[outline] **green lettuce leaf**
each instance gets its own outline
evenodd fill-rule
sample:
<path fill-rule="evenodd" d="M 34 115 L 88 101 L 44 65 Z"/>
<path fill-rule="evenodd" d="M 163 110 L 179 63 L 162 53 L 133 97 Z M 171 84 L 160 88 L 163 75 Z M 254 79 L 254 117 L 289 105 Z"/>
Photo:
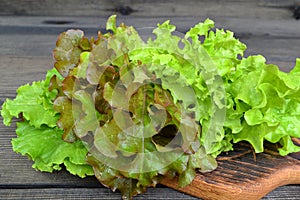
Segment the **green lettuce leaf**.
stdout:
<path fill-rule="evenodd" d="M 23 155 L 27 155 L 30 159 L 34 161 L 33 168 L 43 171 L 50 172 L 62 169 L 62 165 L 65 165 L 67 170 L 72 174 L 82 177 L 89 175 L 93 175 L 93 170 L 86 162 L 86 155 L 88 151 L 80 140 L 78 140 L 73 143 L 65 142 L 62 138 L 64 132 L 57 127 L 57 122 L 60 116 L 58 112 L 53 109 L 53 101 L 57 94 L 56 90 L 48 91 L 52 77 L 63 78 L 56 69 L 48 70 L 45 80 L 22 86 L 17 90 L 17 97 L 13 100 L 7 99 L 2 107 L 1 114 L 5 125 L 10 125 L 11 121 L 13 117 L 22 117 L 25 122 L 18 122 L 16 132 L 18 137 L 12 140 L 12 145 L 14 151 Z"/>
<path fill-rule="evenodd" d="M 7 99 L 2 106 L 1 114 L 5 125 L 9 126 L 13 117 L 18 118 L 21 113 L 24 119 L 28 120 L 30 124 L 38 128 L 45 124 L 50 127 L 55 127 L 58 119 L 59 115 L 53 108 L 52 100 L 56 97 L 57 91 L 48 91 L 48 87 L 50 82 L 51 77 L 60 74 L 54 69 L 48 71 L 45 81 L 34 82 L 30 85 L 28 84 L 21 86 L 17 89 L 17 95 L 15 99 L 11 100 Z"/>
<path fill-rule="evenodd" d="M 86 164 L 86 158 L 87 150 L 84 146 L 81 141 L 77 141 L 73 143 L 68 143 L 62 140 L 63 131 L 57 128 L 52 128 L 44 126 L 37 128 L 29 124 L 27 120 L 24 122 L 18 122 L 16 132 L 18 137 L 12 140 L 13 150 L 18 153 L 28 156 L 34 163 L 32 167 L 38 170 L 47 172 L 51 172 L 54 170 L 61 170 L 62 164 L 64 164 L 69 172 L 74 175 L 77 175 L 83 178 L 89 175 L 93 175 L 92 167 Z"/>
<path fill-rule="evenodd" d="M 239 76 L 234 78 L 236 79 L 230 86 L 228 90 L 234 98 L 235 109 L 230 108 L 231 120 L 235 118 L 240 121 L 241 127 L 239 131 L 234 131 L 233 138 L 233 142 L 247 141 L 252 145 L 257 153 L 262 152 L 264 149 L 263 145 L 265 140 L 274 143 L 279 142 L 281 146 L 278 150 L 281 155 L 286 155 L 300 150 L 298 146 L 294 145 L 291 139 L 293 137 L 298 138 L 300 137 L 299 126 L 299 108 L 300 104 L 299 97 L 299 86 L 298 81 L 295 76 L 295 72 L 299 66 L 296 66 L 292 72 L 288 73 L 280 71 L 278 67 L 274 65 L 269 65 L 265 63 L 265 59 L 259 56 L 245 58 L 238 67 L 243 72 L 236 72 Z M 251 72 L 246 66 L 251 65 Z M 244 84 L 246 82 L 249 84 Z"/>

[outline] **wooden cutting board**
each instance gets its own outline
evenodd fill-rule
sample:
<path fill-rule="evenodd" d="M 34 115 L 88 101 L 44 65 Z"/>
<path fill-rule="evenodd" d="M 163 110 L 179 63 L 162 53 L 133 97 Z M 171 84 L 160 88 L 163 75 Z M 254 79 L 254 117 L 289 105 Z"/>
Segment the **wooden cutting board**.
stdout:
<path fill-rule="evenodd" d="M 218 159 L 218 168 L 212 172 L 203 174 L 199 173 L 191 184 L 183 188 L 178 188 L 176 179 L 164 179 L 162 183 L 164 185 L 202 199 L 219 200 L 240 200 L 245 199 L 249 200 L 260 199 L 277 187 L 289 184 L 300 184 L 300 152 L 283 157 L 278 154 L 275 149 L 275 146 L 271 144 L 266 145 L 265 153 L 255 154 L 247 143 L 242 143 L 235 147 L 235 151 L 230 153 L 221 155 Z M 296 139 L 295 142 L 300 144 L 299 139 Z M 299 192 L 299 200 L 300 198 L 300 190 Z"/>

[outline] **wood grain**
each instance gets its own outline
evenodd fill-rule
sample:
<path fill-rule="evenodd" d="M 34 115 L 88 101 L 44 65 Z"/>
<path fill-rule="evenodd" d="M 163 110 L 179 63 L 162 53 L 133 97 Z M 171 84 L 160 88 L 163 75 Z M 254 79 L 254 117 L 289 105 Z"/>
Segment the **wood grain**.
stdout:
<path fill-rule="evenodd" d="M 109 189 L 105 188 L 57 188 L 54 187 L 50 188 L 20 189 L 22 188 L 17 189 L 13 188 L 7 189 L 1 189 L 0 195 L 0 199 L 11 200 L 21 200 L 44 199 L 61 199 L 65 200 L 84 199 L 97 200 L 101 199 L 120 200 L 120 193 L 117 192 L 113 193 Z M 172 200 L 176 199 L 189 200 L 197 200 L 198 198 L 182 193 L 177 192 L 170 188 L 166 188 L 160 187 L 158 188 L 149 188 L 146 193 L 138 196 L 133 199 L 138 200 Z M 294 185 L 287 186 L 281 187 L 275 190 L 268 194 L 268 196 L 262 198 L 262 200 L 287 200 L 292 199 L 296 200 L 299 193 L 299 187 Z"/>
<path fill-rule="evenodd" d="M 299 39 L 299 35 L 298 32 L 300 27 L 300 23 L 291 17 L 283 19 L 270 19 L 266 18 L 258 19 L 254 17 L 250 17 L 246 16 L 237 18 L 222 16 L 217 16 L 212 13 L 208 15 L 187 16 L 183 17 L 173 16 L 149 17 L 124 16 L 118 15 L 117 22 L 119 23 L 123 22 L 127 25 L 131 25 L 137 28 L 152 27 L 156 27 L 157 23 L 162 23 L 167 20 L 170 20 L 173 24 L 177 26 L 177 31 L 184 32 L 188 31 L 191 27 L 207 18 L 214 20 L 217 28 L 231 30 L 240 37 L 256 37 L 258 36 L 268 38 L 275 37 L 277 39 Z M 43 16 L 39 17 L 27 16 L 0 16 L 0 26 L 1 30 L 0 34 L 10 34 L 16 36 L 16 34 L 24 36 L 28 36 L 32 34 L 39 35 L 43 34 L 44 36 L 53 35 L 56 33 L 61 32 L 69 28 L 77 28 L 85 30 L 90 33 L 96 34 L 98 29 L 105 30 L 105 24 L 108 16 L 90 17 L 66 16 Z M 48 24 L 47 21 L 51 21 L 60 23 L 63 22 L 69 22 L 66 24 Z"/>
<path fill-rule="evenodd" d="M 71 3 L 69 1 L 46 0 L 40 1 L 26 0 L 22 1 L 14 0 L 6 1 L 0 0 L 0 102 L 0 106 L 6 98 L 14 98 L 16 94 L 15 90 L 21 85 L 30 82 L 43 79 L 46 71 L 53 66 L 52 51 L 59 33 L 70 28 L 79 28 L 84 30 L 87 35 L 96 35 L 98 29 L 104 30 L 104 25 L 108 15 L 113 14 L 116 6 L 115 1 L 95 1 L 91 0 L 83 1 L 75 0 Z M 178 31 L 184 32 L 194 24 L 208 17 L 216 21 L 216 27 L 232 30 L 248 46 L 247 55 L 255 53 L 262 54 L 266 56 L 268 62 L 277 64 L 287 71 L 293 67 L 295 60 L 299 55 L 300 37 L 299 39 L 300 22 L 293 19 L 291 11 L 286 6 L 278 6 L 262 4 L 267 1 L 248 1 L 244 0 L 222 1 L 178 1 L 141 0 L 137 1 L 124 1 L 136 11 L 127 16 L 118 16 L 119 22 L 123 21 L 127 24 L 139 27 L 150 27 L 169 19 L 178 27 Z M 15 137 L 15 123 L 10 127 L 6 127 L 0 122 L 0 199 L 120 199 L 120 193 L 114 193 L 100 185 L 96 179 L 92 177 L 82 179 L 71 175 L 64 170 L 50 174 L 36 171 L 32 169 L 30 160 L 13 152 L 11 146 L 11 138 Z M 149 188 L 146 193 L 134 199 L 199 199 L 158 184 L 158 188 Z M 261 199 L 299 199 L 300 185 L 289 185 L 280 187 L 267 194 Z M 233 179 L 237 174 L 227 172 L 228 179 Z M 221 165 L 231 166 L 229 161 L 220 161 Z M 63 2 L 64 6 L 59 5 L 58 2 Z"/>
<path fill-rule="evenodd" d="M 268 6 L 267 2 L 263 0 L 255 0 L 251 1 L 245 0 L 223 1 L 216 1 L 204 0 L 200 1 L 196 0 L 183 1 L 175 0 L 137 0 L 133 1 L 127 0 L 103 0 L 99 1 L 89 0 L 84 1 L 76 0 L 65 0 L 63 3 L 58 0 L 45 0 L 41 1 L 29 0 L 22 0 L 24 1 L 14 0 L 6 1 L 2 0 L 0 3 L 0 14 L 5 15 L 50 16 L 108 16 L 117 11 L 116 7 L 121 6 L 125 7 L 128 6 L 135 10 L 130 15 L 137 17 L 170 17 L 175 16 L 179 17 L 192 16 L 207 16 L 212 15 L 222 17 L 232 17 L 239 18 L 243 17 L 260 19 L 264 18 L 271 19 L 283 19 L 290 18 L 292 14 L 288 7 L 293 5 L 294 2 L 289 1 L 288 3 L 280 4 L 285 0 L 278 0 L 277 4 L 273 1 L 273 6 Z"/>
<path fill-rule="evenodd" d="M 177 180 L 167 179 L 163 180 L 162 184 L 194 196 L 205 199 L 218 200 L 221 196 L 223 200 L 244 199 L 253 200 L 261 198 L 277 187 L 289 184 L 300 184 L 300 160 L 296 158 L 300 153 L 290 156 L 283 157 L 278 155 L 278 153 L 269 147 L 266 148 L 266 152 L 256 155 L 255 160 L 254 158 L 251 149 L 248 145 L 242 145 L 240 144 L 235 147 L 235 152 L 232 152 L 225 156 L 224 155 L 219 158 L 218 167 L 215 171 L 204 174 L 199 173 L 191 184 L 184 188 L 178 188 L 177 183 L 176 185 Z M 235 157 L 234 155 L 241 153 L 242 156 Z"/>

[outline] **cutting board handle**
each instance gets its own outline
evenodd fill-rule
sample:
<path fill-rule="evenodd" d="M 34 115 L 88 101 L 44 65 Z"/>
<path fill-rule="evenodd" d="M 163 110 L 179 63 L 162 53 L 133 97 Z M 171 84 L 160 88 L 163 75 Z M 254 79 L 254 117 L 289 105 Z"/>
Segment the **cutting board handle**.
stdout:
<path fill-rule="evenodd" d="M 278 155 L 278 153 L 272 150 L 267 151 L 256 155 L 256 159 L 253 159 L 253 155 L 251 152 L 240 157 L 230 159 L 226 159 L 219 161 L 218 168 L 210 173 L 198 173 L 197 175 L 191 184 L 183 188 L 179 188 L 177 183 L 178 179 L 163 179 L 162 184 L 175 189 L 199 198 L 213 200 L 230 200 L 235 199 L 244 200 L 256 200 L 261 198 L 276 188 L 288 184 L 300 184 L 300 152 L 295 154 L 283 157 Z M 239 148 L 249 151 L 244 145 Z"/>

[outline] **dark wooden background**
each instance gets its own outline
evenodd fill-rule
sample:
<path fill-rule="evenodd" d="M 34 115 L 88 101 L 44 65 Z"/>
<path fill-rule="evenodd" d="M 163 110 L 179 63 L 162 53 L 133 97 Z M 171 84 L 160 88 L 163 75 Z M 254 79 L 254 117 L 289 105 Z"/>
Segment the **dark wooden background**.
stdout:
<path fill-rule="evenodd" d="M 151 27 L 168 19 L 178 27 L 177 31 L 184 32 L 196 23 L 209 17 L 215 21 L 218 28 L 224 28 L 234 31 L 237 37 L 248 46 L 246 54 L 263 54 L 269 63 L 278 64 L 283 70 L 288 71 L 294 66 L 296 57 L 300 57 L 300 21 L 295 19 L 299 14 L 297 10 L 297 1 L 293 0 L 230 0 L 226 1 L 216 0 L 192 0 L 188 1 L 178 0 L 168 1 L 156 0 L 116 1 L 110 0 L 66 0 L 62 1 L 56 0 L 0 0 L 0 106 L 8 98 L 15 98 L 15 91 L 20 85 L 30 82 L 43 79 L 47 70 L 53 67 L 52 53 L 58 34 L 70 28 L 78 28 L 84 30 L 87 36 L 96 36 L 98 30 L 104 30 L 107 17 L 114 13 L 118 15 L 118 21 L 140 28 L 145 27 Z M 95 178 L 90 177 L 83 179 L 73 176 L 64 171 L 56 172 L 51 174 L 38 172 L 31 168 L 32 162 L 25 157 L 16 154 L 12 151 L 11 138 L 15 137 L 15 123 L 10 127 L 6 127 L 0 122 L 0 199 L 120 199 L 120 193 L 114 193 L 100 185 Z M 150 188 L 146 193 L 134 199 L 195 199 L 192 197 L 160 185 L 156 188 Z M 264 199 L 299 199 L 300 185 L 291 185 L 281 187 L 268 194 Z"/>

